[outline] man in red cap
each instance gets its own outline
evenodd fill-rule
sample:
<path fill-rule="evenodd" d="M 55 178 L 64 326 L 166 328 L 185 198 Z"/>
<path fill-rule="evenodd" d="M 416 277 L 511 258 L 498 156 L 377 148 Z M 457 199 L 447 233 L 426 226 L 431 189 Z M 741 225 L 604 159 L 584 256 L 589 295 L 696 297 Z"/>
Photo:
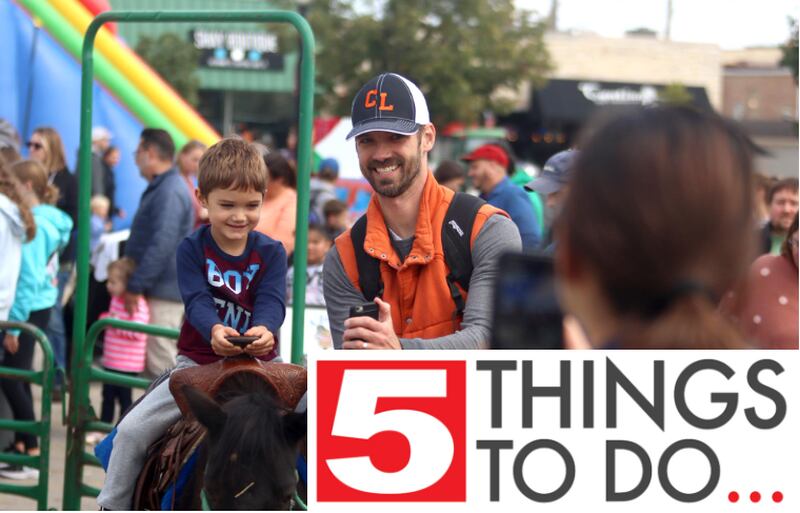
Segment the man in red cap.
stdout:
<path fill-rule="evenodd" d="M 498 145 L 486 144 L 476 149 L 461 159 L 469 163 L 468 175 L 477 189 L 481 191 L 481 197 L 490 204 L 507 212 L 518 228 L 521 236 L 523 248 L 529 250 L 537 248 L 539 244 L 541 231 L 538 225 L 535 212 L 531 203 L 523 189 L 512 183 L 508 177 L 506 172 L 509 162 L 508 156 L 504 149 Z"/>

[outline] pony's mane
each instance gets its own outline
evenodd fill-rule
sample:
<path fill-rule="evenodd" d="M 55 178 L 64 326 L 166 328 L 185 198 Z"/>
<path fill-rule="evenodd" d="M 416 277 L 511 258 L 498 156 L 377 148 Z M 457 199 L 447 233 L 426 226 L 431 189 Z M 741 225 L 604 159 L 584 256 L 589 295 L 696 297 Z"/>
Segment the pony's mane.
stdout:
<path fill-rule="evenodd" d="M 216 397 L 219 402 L 224 404 L 223 408 L 228 416 L 225 433 L 216 443 L 223 454 L 238 455 L 236 459 L 225 462 L 223 468 L 232 472 L 242 472 L 249 455 L 269 455 L 270 459 L 277 458 L 277 449 L 286 444 L 282 427 L 284 422 L 281 417 L 285 410 L 276 402 L 274 389 L 259 377 L 249 373 L 238 373 L 224 383 Z"/>

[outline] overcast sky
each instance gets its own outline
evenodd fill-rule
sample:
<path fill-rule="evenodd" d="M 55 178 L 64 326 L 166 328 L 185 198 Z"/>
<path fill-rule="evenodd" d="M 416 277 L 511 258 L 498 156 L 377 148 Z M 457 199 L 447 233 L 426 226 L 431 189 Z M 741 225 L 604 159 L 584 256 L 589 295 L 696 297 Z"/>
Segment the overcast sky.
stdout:
<path fill-rule="evenodd" d="M 797 18 L 800 14 L 800 0 L 673 0 L 673 12 L 671 34 L 673 40 L 685 42 L 714 43 L 726 49 L 739 49 L 752 46 L 775 46 L 785 41 L 789 34 L 787 15 Z M 557 27 L 560 31 L 573 29 L 593 32 L 610 37 L 622 37 L 626 30 L 642 27 L 649 28 L 664 34 L 668 0 L 559 0 Z M 544 17 L 549 13 L 552 0 L 515 0 L 518 7 L 536 11 Z"/>

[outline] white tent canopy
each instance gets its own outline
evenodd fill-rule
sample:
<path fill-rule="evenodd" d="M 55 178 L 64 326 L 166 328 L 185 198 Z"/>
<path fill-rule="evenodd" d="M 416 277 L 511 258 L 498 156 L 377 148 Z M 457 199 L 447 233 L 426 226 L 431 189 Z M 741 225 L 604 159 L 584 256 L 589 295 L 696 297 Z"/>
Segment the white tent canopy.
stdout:
<path fill-rule="evenodd" d="M 349 140 L 344 139 L 353 126 L 349 117 L 342 117 L 330 132 L 316 144 L 314 150 L 322 159 L 329 158 L 333 158 L 337 160 L 339 164 L 339 177 L 346 179 L 358 179 L 362 178 L 359 167 L 353 139 Z"/>

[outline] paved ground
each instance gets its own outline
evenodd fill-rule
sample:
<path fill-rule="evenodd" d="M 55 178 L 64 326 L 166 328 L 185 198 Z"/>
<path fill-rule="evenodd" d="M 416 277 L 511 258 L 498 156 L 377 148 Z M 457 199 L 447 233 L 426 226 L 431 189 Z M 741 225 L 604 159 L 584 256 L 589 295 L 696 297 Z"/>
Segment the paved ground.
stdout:
<path fill-rule="evenodd" d="M 65 457 L 66 451 L 66 429 L 62 422 L 62 403 L 54 403 L 52 408 L 51 423 L 51 437 L 48 508 L 61 510 L 63 494 Z M 4 494 L 0 494 L 0 510 L 36 510 L 36 503 L 32 500 L 22 497 Z M 95 487 L 99 487 L 103 484 L 104 474 L 103 470 L 97 467 L 87 466 L 84 470 L 84 482 Z M 92 403 L 96 411 L 100 410 L 101 384 L 94 384 L 91 389 Z M 81 506 L 81 510 L 98 510 L 97 505 L 93 498 L 83 498 Z M 35 386 L 33 390 L 36 413 L 40 412 L 40 388 Z M 17 481 L 14 483 L 35 484 L 35 481 Z M 2 482 L 11 482 L 6 479 Z M 139 395 L 135 393 L 134 399 Z"/>

